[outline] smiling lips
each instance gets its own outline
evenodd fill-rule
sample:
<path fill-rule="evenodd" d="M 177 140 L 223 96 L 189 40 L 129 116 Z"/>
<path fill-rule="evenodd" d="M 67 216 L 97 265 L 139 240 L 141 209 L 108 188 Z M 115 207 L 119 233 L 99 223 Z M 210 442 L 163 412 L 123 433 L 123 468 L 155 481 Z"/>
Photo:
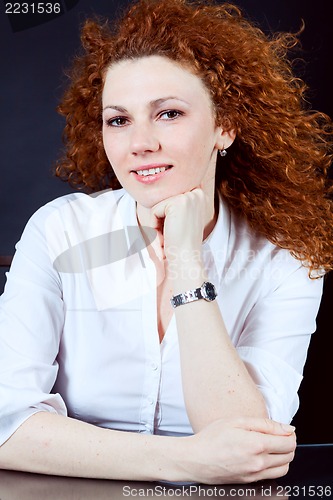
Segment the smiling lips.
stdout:
<path fill-rule="evenodd" d="M 138 169 L 137 174 L 141 176 L 153 175 L 157 173 L 164 172 L 166 169 L 166 167 L 159 167 L 155 168 L 150 168 L 149 170 L 145 169 L 143 170 L 139 170 Z"/>
<path fill-rule="evenodd" d="M 159 166 L 155 167 L 145 168 L 138 170 L 133 170 L 132 172 L 136 174 L 139 178 L 138 180 L 146 181 L 156 179 L 161 177 L 162 176 L 157 174 L 163 174 L 168 170 L 172 168 L 172 166 L 170 165 L 166 165 L 164 166 Z"/>

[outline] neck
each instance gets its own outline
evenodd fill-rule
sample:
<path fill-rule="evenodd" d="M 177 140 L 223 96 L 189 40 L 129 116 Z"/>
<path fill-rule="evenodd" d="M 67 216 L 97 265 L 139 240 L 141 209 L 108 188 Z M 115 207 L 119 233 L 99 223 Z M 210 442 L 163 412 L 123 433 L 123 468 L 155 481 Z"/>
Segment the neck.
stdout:
<path fill-rule="evenodd" d="M 213 230 L 216 224 L 218 218 L 219 210 L 219 197 L 217 192 L 215 193 L 214 204 L 214 208 L 213 215 L 209 222 L 206 225 L 204 231 L 203 237 L 203 241 L 207 239 Z"/>

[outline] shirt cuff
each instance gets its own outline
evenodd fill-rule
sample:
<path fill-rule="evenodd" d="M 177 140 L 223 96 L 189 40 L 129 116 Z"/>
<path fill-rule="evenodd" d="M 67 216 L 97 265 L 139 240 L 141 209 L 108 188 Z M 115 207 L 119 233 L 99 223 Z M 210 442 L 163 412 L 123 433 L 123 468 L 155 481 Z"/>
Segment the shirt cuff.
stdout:
<path fill-rule="evenodd" d="M 49 404 L 41 403 L 35 405 L 22 411 L 9 415 L 5 416 L 0 419 L 0 446 L 6 442 L 27 419 L 33 415 L 39 412 L 47 412 L 64 416 L 67 416 L 67 411 L 64 405 L 59 401 L 59 405 L 55 404 L 54 406 L 50 406 Z"/>

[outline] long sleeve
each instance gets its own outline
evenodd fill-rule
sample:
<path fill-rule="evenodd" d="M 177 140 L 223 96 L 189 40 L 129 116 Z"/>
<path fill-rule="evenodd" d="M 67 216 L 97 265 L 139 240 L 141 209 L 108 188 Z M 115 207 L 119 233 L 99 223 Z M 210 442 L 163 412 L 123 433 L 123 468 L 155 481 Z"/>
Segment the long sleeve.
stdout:
<path fill-rule="evenodd" d="M 66 408 L 60 394 L 51 394 L 58 370 L 57 356 L 62 328 L 64 311 L 59 278 L 50 261 L 47 247 L 43 233 L 43 227 L 48 211 L 44 209 L 36 213 L 29 222 L 17 247 L 5 289 L 0 301 L 0 443 L 4 442 L 28 417 L 39 411 L 48 411 L 66 415 Z"/>

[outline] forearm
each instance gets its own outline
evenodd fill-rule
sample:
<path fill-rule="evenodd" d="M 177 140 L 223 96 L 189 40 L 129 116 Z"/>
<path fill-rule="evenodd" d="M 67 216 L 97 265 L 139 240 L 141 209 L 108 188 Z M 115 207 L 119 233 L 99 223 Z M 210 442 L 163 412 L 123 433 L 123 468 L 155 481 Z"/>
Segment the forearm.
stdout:
<path fill-rule="evenodd" d="M 0 468 L 52 475 L 104 479 L 150 481 L 160 480 L 175 481 L 194 481 L 212 484 L 245 483 L 279 477 L 285 474 L 292 459 L 295 447 L 295 436 L 291 427 L 285 427 L 272 421 L 261 419 L 239 419 L 216 421 L 197 434 L 187 437 L 167 437 L 116 431 L 101 428 L 69 418 L 47 413 L 38 413 L 29 418 L 0 449 Z"/>
<path fill-rule="evenodd" d="M 156 436 L 110 430 L 101 428 L 73 419 L 52 414 L 40 412 L 29 418 L 13 435 L 9 440 L 0 447 L 0 468 L 54 475 L 127 480 L 186 480 L 181 465 L 185 458 L 185 438 L 179 438 Z"/>
<path fill-rule="evenodd" d="M 263 397 L 249 374 L 232 343 L 225 327 L 217 302 L 208 302 L 204 300 L 199 300 L 194 302 L 180 306 L 175 309 L 179 341 L 184 395 L 189 418 L 195 431 L 198 431 L 214 420 L 225 417 L 248 416 L 268 416 Z M 201 262 L 197 260 L 179 263 L 178 268 L 173 268 L 173 293 L 175 294 L 199 287 L 206 278 Z"/>

